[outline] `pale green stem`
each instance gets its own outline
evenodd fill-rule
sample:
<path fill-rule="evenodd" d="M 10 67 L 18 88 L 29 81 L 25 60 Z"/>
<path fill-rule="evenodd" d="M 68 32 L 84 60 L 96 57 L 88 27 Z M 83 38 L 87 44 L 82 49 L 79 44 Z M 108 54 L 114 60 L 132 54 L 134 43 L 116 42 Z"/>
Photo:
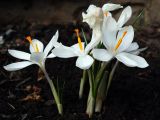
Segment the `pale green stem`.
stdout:
<path fill-rule="evenodd" d="M 61 103 L 57 92 L 52 80 L 50 78 L 47 72 L 46 71 L 45 67 L 41 67 L 42 71 L 43 71 L 46 78 L 49 84 L 53 95 L 58 109 L 59 114 L 61 114 L 62 116 L 63 112 L 63 107 Z"/>
<path fill-rule="evenodd" d="M 88 99 L 87 102 L 88 105 L 89 101 L 89 100 L 92 95 L 92 91 L 90 87 L 89 92 Z"/>
<path fill-rule="evenodd" d="M 96 88 L 97 90 L 100 83 L 103 73 L 108 63 L 105 62 L 101 64 L 101 67 L 95 79 L 96 81 Z"/>
<path fill-rule="evenodd" d="M 86 112 L 89 116 L 90 117 L 91 117 L 93 113 L 95 108 L 95 104 L 96 100 L 97 92 L 99 84 L 99 83 L 101 80 L 102 75 L 106 67 L 107 63 L 102 63 L 101 67 L 96 77 L 96 78 L 95 80 L 92 76 L 92 74 L 90 70 L 88 70 L 88 74 L 90 87 L 90 92 L 88 98 L 88 102 Z"/>
<path fill-rule="evenodd" d="M 98 88 L 98 93 L 97 94 L 96 101 L 95 112 L 100 112 L 102 108 L 103 101 L 105 100 L 106 94 L 107 80 L 106 80 L 108 75 L 108 71 L 105 71 L 103 75 L 103 77 Z"/>
<path fill-rule="evenodd" d="M 89 69 L 88 71 L 89 83 L 92 93 L 93 96 L 94 93 L 94 82 L 91 71 Z"/>
<path fill-rule="evenodd" d="M 115 72 L 116 68 L 118 65 L 119 61 L 117 60 L 110 73 L 109 76 L 107 87 L 106 92 L 106 97 L 107 97 L 110 86 L 113 78 L 113 76 Z"/>
<path fill-rule="evenodd" d="M 81 99 L 83 95 L 84 85 L 86 81 L 87 74 L 86 70 L 83 70 L 83 75 L 81 79 L 80 83 L 79 96 L 80 100 Z"/>
<path fill-rule="evenodd" d="M 90 70 L 88 70 L 88 75 L 89 79 L 90 89 L 87 103 L 87 107 L 86 112 L 89 116 L 90 117 L 91 117 L 94 111 L 95 104 L 95 100 L 94 89 L 94 85 L 92 77 L 92 74 Z"/>
<path fill-rule="evenodd" d="M 88 101 L 86 112 L 87 115 L 88 113 L 89 117 L 90 118 L 91 118 L 93 114 L 95 107 L 95 97 L 94 97 L 91 95 L 90 94 Z"/>

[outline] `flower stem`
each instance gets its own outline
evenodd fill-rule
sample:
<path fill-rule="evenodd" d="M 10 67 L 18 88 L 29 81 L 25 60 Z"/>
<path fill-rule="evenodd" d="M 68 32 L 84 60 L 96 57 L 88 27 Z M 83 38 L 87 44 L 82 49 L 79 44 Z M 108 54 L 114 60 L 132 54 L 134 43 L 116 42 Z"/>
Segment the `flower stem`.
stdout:
<path fill-rule="evenodd" d="M 100 112 L 102 108 L 103 101 L 105 100 L 106 94 L 107 80 L 106 80 L 108 75 L 108 71 L 105 71 L 103 75 L 103 77 L 98 88 L 98 90 L 96 100 L 95 112 Z"/>
<path fill-rule="evenodd" d="M 87 73 L 85 69 L 83 72 L 83 75 L 81 79 L 80 84 L 79 95 L 80 100 L 81 99 L 83 95 L 84 85 L 86 81 Z"/>
<path fill-rule="evenodd" d="M 106 92 L 106 97 L 107 97 L 110 86 L 113 78 L 113 76 L 118 65 L 119 61 L 117 60 L 110 73 L 109 76 L 107 87 Z"/>
<path fill-rule="evenodd" d="M 89 116 L 89 118 L 91 118 L 93 114 L 95 106 L 95 97 L 92 96 L 92 94 L 89 94 L 88 99 L 87 107 L 86 112 Z"/>
<path fill-rule="evenodd" d="M 86 112 L 89 116 L 90 117 L 91 117 L 95 109 L 95 106 L 98 89 L 101 81 L 102 76 L 107 65 L 107 63 L 102 63 L 100 70 L 99 70 L 95 79 L 94 78 L 92 75 L 91 70 L 88 70 L 88 74 L 90 87 L 90 90 L 88 98 L 87 107 Z"/>
<path fill-rule="evenodd" d="M 106 63 L 102 63 L 101 66 L 101 67 L 96 77 L 97 86 L 99 86 L 99 84 L 101 80 L 103 73 L 108 63 L 104 62 Z"/>
<path fill-rule="evenodd" d="M 92 95 L 94 96 L 94 81 L 92 75 L 91 70 L 88 70 L 89 83 Z"/>
<path fill-rule="evenodd" d="M 89 81 L 90 89 L 88 97 L 87 106 L 86 112 L 89 116 L 89 118 L 92 117 L 93 111 L 94 113 L 95 103 L 95 97 L 96 99 L 95 95 L 94 90 L 95 92 L 94 87 L 94 83 L 91 71 L 90 70 L 86 71 L 88 72 Z"/>
<path fill-rule="evenodd" d="M 61 114 L 62 116 L 63 112 L 63 107 L 60 101 L 59 96 L 54 85 L 52 80 L 50 78 L 47 72 L 46 71 L 45 67 L 41 67 L 42 71 L 43 71 L 46 78 L 49 84 L 53 95 L 58 109 L 59 114 Z"/>

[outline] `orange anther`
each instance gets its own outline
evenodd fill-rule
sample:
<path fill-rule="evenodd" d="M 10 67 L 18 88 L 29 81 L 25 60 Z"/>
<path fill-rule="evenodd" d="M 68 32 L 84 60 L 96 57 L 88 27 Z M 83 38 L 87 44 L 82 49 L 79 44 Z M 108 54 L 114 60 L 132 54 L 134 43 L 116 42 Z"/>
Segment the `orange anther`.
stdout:
<path fill-rule="evenodd" d="M 103 14 L 107 17 L 108 16 L 108 12 L 106 12 Z"/>
<path fill-rule="evenodd" d="M 79 33 L 79 29 L 75 29 L 74 32 L 75 30 L 78 40 L 78 42 L 80 50 L 83 51 L 83 47 Z"/>
<path fill-rule="evenodd" d="M 31 45 L 32 43 L 32 41 L 31 36 L 27 36 L 26 39 L 27 40 L 28 40 Z"/>
<path fill-rule="evenodd" d="M 30 41 L 29 42 L 32 46 L 35 51 L 35 52 L 39 52 L 38 45 L 36 43 L 36 46 L 34 46 L 32 40 L 31 36 L 27 36 L 26 39 L 26 40 Z"/>
<path fill-rule="evenodd" d="M 124 31 L 122 36 L 118 41 L 118 42 L 115 47 L 115 51 L 118 49 L 122 42 L 124 38 L 127 33 L 127 31 L 125 31 L 125 33 Z"/>

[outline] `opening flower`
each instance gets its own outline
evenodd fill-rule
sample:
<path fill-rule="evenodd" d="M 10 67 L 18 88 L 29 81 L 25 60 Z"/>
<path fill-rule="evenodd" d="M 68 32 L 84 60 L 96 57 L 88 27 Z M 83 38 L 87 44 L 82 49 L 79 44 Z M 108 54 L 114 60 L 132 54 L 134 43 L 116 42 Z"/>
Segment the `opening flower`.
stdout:
<path fill-rule="evenodd" d="M 58 57 L 63 58 L 65 58 L 78 57 L 76 61 L 76 66 L 82 69 L 89 69 L 92 64 L 94 60 L 89 54 L 88 56 L 88 52 L 85 51 L 84 43 L 82 42 L 79 34 L 79 30 L 77 29 L 76 29 L 75 30 L 77 37 L 78 43 L 70 47 L 62 45 L 62 43 L 59 47 L 55 47 L 52 51 L 52 53 Z M 91 47 L 90 49 L 92 49 Z"/>
<path fill-rule="evenodd" d="M 98 7 L 97 7 L 94 5 L 90 5 L 87 10 L 86 12 L 88 13 L 83 13 L 85 12 L 82 13 L 83 21 L 84 22 L 88 23 L 88 25 L 91 26 L 89 27 L 93 29 L 97 24 L 101 24 L 103 20 L 103 15 L 104 17 L 102 9 Z"/>
<path fill-rule="evenodd" d="M 102 8 L 98 7 L 94 5 L 90 5 L 87 10 L 85 14 L 83 11 L 82 15 L 83 19 L 83 22 L 89 23 L 87 24 L 91 27 L 90 28 L 94 29 L 93 28 L 100 24 L 102 24 L 104 16 L 111 16 L 110 10 L 111 11 L 113 11 L 124 7 L 119 4 L 115 4 L 109 3 L 108 4 L 104 4 Z"/>
<path fill-rule="evenodd" d="M 54 36 L 53 36 L 51 40 L 48 44 L 44 50 L 44 46 L 42 42 L 36 39 L 34 39 L 32 40 L 30 36 L 26 37 L 26 40 L 28 40 L 30 44 L 29 50 L 30 48 L 30 53 L 25 52 L 16 50 L 12 50 L 10 49 L 8 50 L 9 54 L 16 58 L 20 59 L 25 60 L 25 61 L 13 63 L 8 65 L 4 66 L 4 70 L 5 69 L 8 71 L 14 71 L 22 69 L 30 65 L 35 64 L 40 65 L 38 66 L 43 67 L 45 63 L 46 58 L 53 58 L 56 56 L 53 53 L 49 54 L 49 53 L 53 47 L 57 45 L 58 34 L 58 30 Z"/>

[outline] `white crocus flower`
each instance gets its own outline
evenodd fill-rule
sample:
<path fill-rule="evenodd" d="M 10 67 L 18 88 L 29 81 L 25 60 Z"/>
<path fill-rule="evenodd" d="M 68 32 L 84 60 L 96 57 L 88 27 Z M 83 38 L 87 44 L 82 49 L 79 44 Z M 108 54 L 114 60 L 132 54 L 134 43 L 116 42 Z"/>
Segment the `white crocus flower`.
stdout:
<path fill-rule="evenodd" d="M 98 7 L 94 5 L 90 5 L 87 10 L 85 14 L 83 11 L 82 15 L 83 19 L 83 22 L 89 23 L 87 24 L 91 27 L 90 28 L 94 29 L 92 28 L 98 27 L 96 26 L 102 24 L 103 20 L 103 17 L 106 16 L 111 16 L 110 10 L 111 11 L 113 11 L 124 7 L 119 4 L 115 4 L 109 3 L 108 4 L 104 4 L 102 8 Z"/>
<path fill-rule="evenodd" d="M 85 49 L 87 53 L 88 51 L 89 53 L 90 48 L 94 48 L 95 47 L 100 43 L 101 39 L 102 27 L 104 18 L 106 18 L 110 16 L 112 16 L 110 12 L 111 11 L 113 11 L 124 7 L 119 4 L 115 4 L 110 3 L 103 5 L 103 7 L 102 8 L 98 7 L 97 7 L 94 5 L 90 5 L 86 12 L 87 12 L 86 15 L 83 11 L 82 15 L 83 19 L 83 22 L 89 23 L 88 24 L 93 31 L 92 30 L 92 35 L 91 42 L 87 45 Z M 119 28 L 118 26 L 122 25 L 123 17 L 123 16 L 127 15 L 123 13 L 125 13 L 127 12 L 122 12 L 123 14 L 121 16 L 118 23 L 119 24 L 121 25 L 117 25 L 117 29 Z"/>
<path fill-rule="evenodd" d="M 90 27 L 91 29 L 92 27 L 93 32 L 92 30 L 92 35 L 91 42 L 86 46 L 85 51 L 88 53 L 91 49 L 89 48 L 92 48 L 98 45 L 101 40 L 101 30 L 103 21 L 104 15 L 102 8 L 98 7 L 97 7 L 94 5 L 90 5 L 86 12 L 88 13 L 84 13 L 84 12 L 82 13 L 83 21 L 84 22 L 86 22 Z"/>
<path fill-rule="evenodd" d="M 81 39 L 79 35 L 79 31 L 77 28 L 75 31 L 77 35 L 78 39 L 78 43 L 70 47 L 62 45 L 62 43 L 59 47 L 55 47 L 52 51 L 52 53 L 58 57 L 63 58 L 65 58 L 78 57 L 76 61 L 76 66 L 80 68 L 85 70 L 91 68 L 89 67 L 93 64 L 94 60 L 90 55 L 87 55 L 89 54 L 85 51 L 84 44 L 85 43 L 81 42 Z"/>
<path fill-rule="evenodd" d="M 16 50 L 12 50 L 10 49 L 8 50 L 9 54 L 16 58 L 18 58 L 24 60 L 25 60 L 25 61 L 13 63 L 8 65 L 4 66 L 4 70 L 5 69 L 8 71 L 14 71 L 19 70 L 33 64 L 36 64 L 42 68 L 44 67 L 46 58 L 53 58 L 56 56 L 53 53 L 49 54 L 49 53 L 54 46 L 57 45 L 58 34 L 58 30 L 54 36 L 53 36 L 51 40 L 48 44 L 44 50 L 44 46 L 43 43 L 36 39 L 33 39 L 33 41 L 29 35 L 26 39 L 30 42 L 30 53 L 28 53 Z"/>
<path fill-rule="evenodd" d="M 99 25 L 100 24 L 103 22 L 103 18 L 104 14 L 103 16 L 103 10 L 101 8 L 94 5 L 90 5 L 87 10 L 86 13 L 82 12 L 83 22 L 86 22 L 90 27 L 91 28 L 93 29 L 94 28 L 98 25 L 97 24 Z"/>
<path fill-rule="evenodd" d="M 107 62 L 114 58 L 116 58 L 121 62 L 128 66 L 133 67 L 135 67 L 144 68 L 148 66 L 148 64 L 145 59 L 137 55 L 139 51 L 138 49 L 139 47 L 137 43 L 132 43 L 134 36 L 134 31 L 132 26 L 128 26 L 123 28 L 117 32 L 115 29 L 117 26 L 117 24 L 115 20 L 111 17 L 110 17 L 105 20 L 105 21 L 102 32 L 103 36 L 103 40 L 102 38 L 103 43 L 106 48 L 107 49 L 95 49 L 91 52 L 93 52 L 93 57 L 98 60 L 102 61 Z"/>

